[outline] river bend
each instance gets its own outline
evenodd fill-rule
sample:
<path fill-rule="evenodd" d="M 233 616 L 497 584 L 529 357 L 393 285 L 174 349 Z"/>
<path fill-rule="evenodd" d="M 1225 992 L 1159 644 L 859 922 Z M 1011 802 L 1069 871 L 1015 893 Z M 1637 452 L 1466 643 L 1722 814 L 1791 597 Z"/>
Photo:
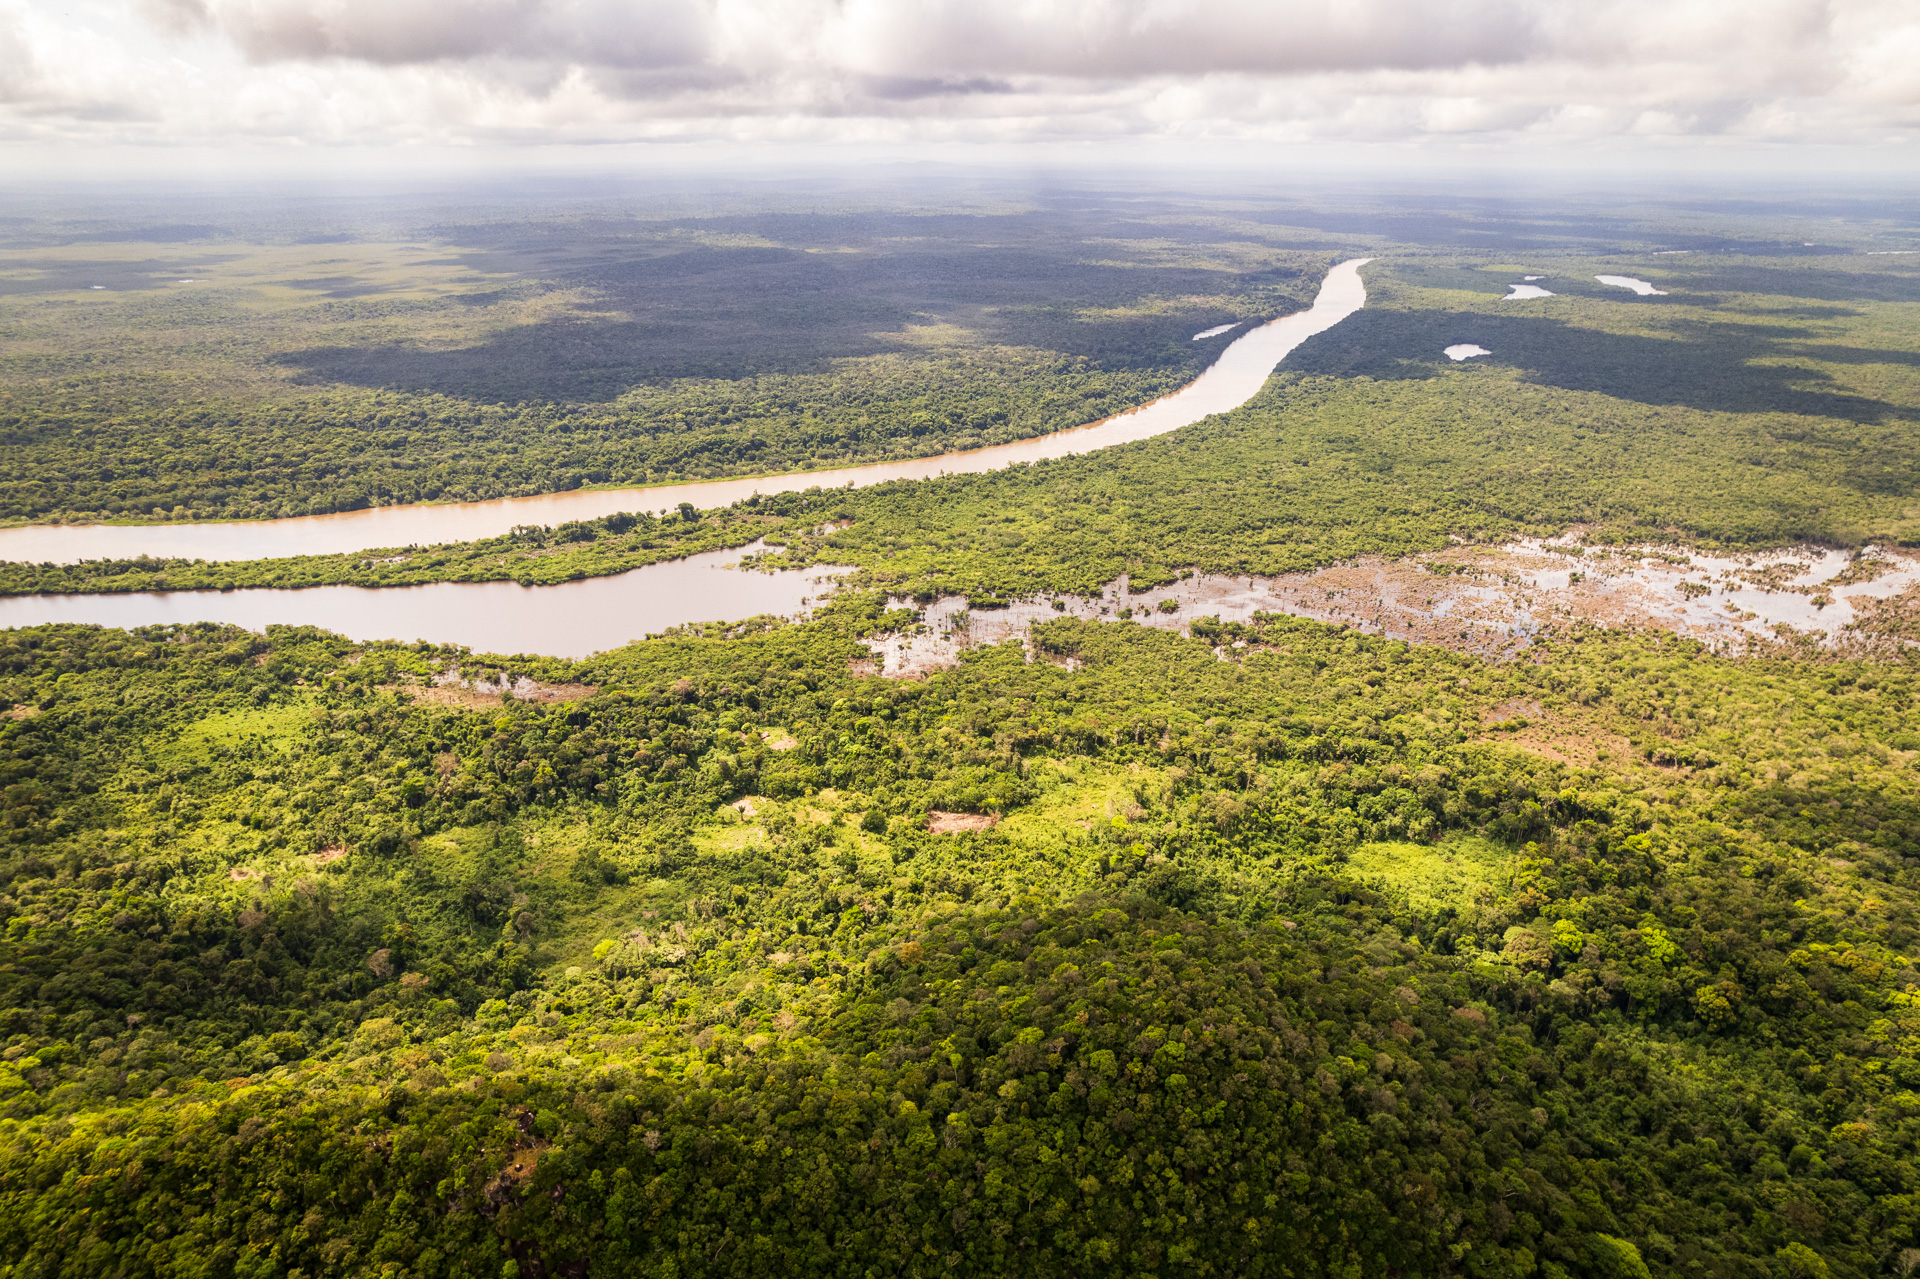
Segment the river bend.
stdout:
<path fill-rule="evenodd" d="M 1155 436 L 1240 406 L 1256 394 L 1284 355 L 1365 305 L 1358 258 L 1332 268 L 1311 309 L 1272 321 L 1238 339 L 1194 382 L 1161 400 L 1093 424 L 1016 443 L 916 460 L 832 470 L 639 489 L 583 491 L 479 503 L 405 506 L 275 521 L 144 526 L 39 526 L 0 530 L 0 558 L 55 563 L 141 555 L 237 560 L 464 541 L 497 535 L 521 524 L 552 524 L 639 509 L 661 512 L 685 501 L 709 510 L 752 495 L 989 471 L 1020 463 L 1084 453 Z M 783 572 L 728 571 L 755 547 L 705 553 L 608 576 L 536 588 L 510 583 L 447 583 L 381 588 L 346 586 L 94 594 L 53 594 L 0 598 L 0 628 L 64 622 L 121 627 L 208 621 L 260 630 L 271 624 L 309 624 L 362 641 L 424 639 L 489 652 L 584 657 L 675 626 L 772 614 L 792 617 L 833 589 L 832 577 L 851 570 L 825 567 Z"/>
<path fill-rule="evenodd" d="M 463 542 L 501 535 L 520 525 L 553 525 L 631 511 L 668 512 L 684 502 L 701 509 L 721 508 L 748 497 L 815 488 L 862 487 L 887 481 L 990 471 L 1021 463 L 1090 452 L 1162 434 L 1241 405 L 1257 393 L 1280 360 L 1308 338 L 1325 331 L 1363 307 L 1367 295 L 1358 269 L 1373 259 L 1353 259 L 1331 268 L 1310 309 L 1273 320 L 1236 339 L 1195 381 L 1161 399 L 1098 422 L 1008 444 L 923 458 L 835 469 L 639 488 L 570 491 L 540 496 L 465 503 L 403 505 L 281 520 L 141 525 L 42 525 L 0 529 L 0 560 L 57 563 L 140 557 L 236 561 Z"/>

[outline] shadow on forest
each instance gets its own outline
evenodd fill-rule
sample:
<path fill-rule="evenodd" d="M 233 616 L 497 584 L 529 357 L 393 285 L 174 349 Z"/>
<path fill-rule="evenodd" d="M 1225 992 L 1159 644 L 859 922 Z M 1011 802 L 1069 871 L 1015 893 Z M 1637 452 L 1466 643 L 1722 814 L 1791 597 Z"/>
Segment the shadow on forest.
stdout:
<path fill-rule="evenodd" d="M 1476 343 L 1493 353 L 1471 362 L 1520 368 L 1529 382 L 1649 404 L 1741 413 L 1774 412 L 1868 421 L 1913 414 L 1910 409 L 1842 391 L 1804 389 L 1830 380 L 1822 371 L 1804 364 L 1760 365 L 1751 362 L 1765 358 L 1913 364 L 1920 358 L 1909 352 L 1809 346 L 1798 340 L 1805 330 L 1731 324 L 1700 325 L 1681 339 L 1617 334 L 1581 328 L 1556 319 L 1463 312 L 1366 311 L 1299 347 L 1284 367 L 1301 373 L 1394 380 L 1431 378 L 1449 365 L 1443 349 L 1458 343 Z"/>
<path fill-rule="evenodd" d="M 0 279 L 0 296 L 34 295 L 63 292 L 90 291 L 96 288 L 111 292 L 151 291 L 169 288 L 178 277 L 201 268 L 236 260 L 243 255 L 231 253 L 206 253 L 186 257 L 145 259 L 124 261 L 81 259 L 28 259 L 11 264 L 12 275 Z"/>
<path fill-rule="evenodd" d="M 1920 275 L 1907 270 L 1844 271 L 1811 267 L 1793 268 L 1740 264 L 1695 266 L 1684 264 L 1669 268 L 1661 286 L 1698 293 L 1746 293 L 1834 302 L 1920 302 Z"/>
<path fill-rule="evenodd" d="M 396 286 L 369 282 L 354 276 L 331 276 L 273 281 L 275 285 L 301 291 L 316 292 L 329 299 L 346 299 L 371 296 L 393 291 Z"/>
<path fill-rule="evenodd" d="M 1747 295 L 1750 314 L 1825 319 L 1862 313 L 1844 303 L 1920 301 L 1920 275 L 1902 271 L 1854 272 L 1809 267 L 1791 268 L 1736 264 L 1687 266 L 1664 262 L 1657 268 L 1632 264 L 1601 267 L 1589 262 L 1577 272 L 1569 272 L 1563 263 L 1546 261 L 1527 271 L 1493 272 L 1474 264 L 1394 262 L 1390 279 L 1420 288 L 1459 290 L 1497 299 L 1524 275 L 1539 271 L 1536 280 L 1557 295 L 1584 297 L 1643 306 L 1736 305 L 1736 295 Z M 1590 273 L 1600 271 L 1648 278 L 1669 293 L 1647 298 L 1600 282 Z"/>
<path fill-rule="evenodd" d="M 516 327 L 476 346 L 437 352 L 406 346 L 308 349 L 276 357 L 306 380 L 442 393 L 478 400 L 607 400 L 653 380 L 684 377 L 734 378 L 823 371 L 832 360 L 904 349 L 898 334 L 910 325 L 955 323 L 988 342 L 1028 346 L 1096 361 L 1107 368 L 1200 366 L 1218 348 L 1190 341 L 1194 331 L 1240 317 L 1229 304 L 1198 302 L 1169 313 L 1087 320 L 1080 309 L 1130 306 L 1145 296 L 1222 296 L 1287 284 L 1295 277 L 1277 272 L 1237 273 L 1213 269 L 1091 264 L 1078 252 L 942 245 L 921 251 L 806 252 L 774 247 L 708 248 L 572 268 L 561 284 L 590 289 L 596 298 L 580 315 Z"/>

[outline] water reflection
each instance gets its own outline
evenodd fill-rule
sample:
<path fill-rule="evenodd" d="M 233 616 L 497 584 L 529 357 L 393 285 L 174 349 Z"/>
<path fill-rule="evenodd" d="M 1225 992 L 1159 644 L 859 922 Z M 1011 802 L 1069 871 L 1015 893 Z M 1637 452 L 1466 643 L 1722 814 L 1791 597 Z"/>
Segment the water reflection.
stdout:
<path fill-rule="evenodd" d="M 755 546 L 711 552 L 610 576 L 551 586 L 526 587 L 513 583 L 450 583 L 384 588 L 330 586 L 296 590 L 267 589 L 130 593 L 117 595 L 46 595 L 0 598 L 0 627 L 81 622 L 123 628 L 165 623 L 222 622 L 260 631 L 270 624 L 313 625 L 363 641 L 386 639 L 460 644 L 488 654 L 532 653 L 578 659 L 674 626 L 773 614 L 791 617 L 833 590 L 834 578 L 851 570 L 832 566 L 772 573 L 730 570 L 744 555 L 763 548 Z"/>

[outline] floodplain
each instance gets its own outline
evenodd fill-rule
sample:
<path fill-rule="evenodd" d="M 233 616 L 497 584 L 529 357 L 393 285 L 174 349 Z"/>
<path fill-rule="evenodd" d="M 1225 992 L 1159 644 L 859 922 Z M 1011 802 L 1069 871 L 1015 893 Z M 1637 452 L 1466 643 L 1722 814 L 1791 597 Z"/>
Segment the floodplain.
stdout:
<path fill-rule="evenodd" d="M 958 184 L 783 217 L 727 191 L 631 205 L 384 207 L 353 228 L 174 210 L 145 230 L 38 212 L 9 223 L 0 312 L 4 514 L 17 525 L 166 527 L 914 458 L 1047 435 L 1186 384 L 1246 325 L 1305 308 L 1330 265 L 1365 257 L 1366 306 L 1297 345 L 1248 402 L 1147 439 L 1016 467 L 530 524 L 472 539 L 243 560 L 132 556 L 0 563 L 6 606 L 207 591 L 224 598 L 478 589 L 535 614 L 559 593 L 699 573 L 770 586 L 813 573 L 803 614 L 718 598 L 645 639 L 516 652 L 346 636 L 325 616 L 0 629 L 0 1259 L 12 1274 L 433 1276 L 1186 1274 L 1865 1279 L 1906 1273 L 1920 1243 L 1920 569 L 1920 286 L 1911 203 L 1895 198 L 1519 202 L 1459 196 L 1026 187 Z"/>

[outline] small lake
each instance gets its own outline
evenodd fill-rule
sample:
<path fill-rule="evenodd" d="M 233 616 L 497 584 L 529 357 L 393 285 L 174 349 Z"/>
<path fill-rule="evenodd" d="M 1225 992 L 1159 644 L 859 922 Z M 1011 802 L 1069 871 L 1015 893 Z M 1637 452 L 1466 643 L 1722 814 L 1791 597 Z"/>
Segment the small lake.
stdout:
<path fill-rule="evenodd" d="M 1594 279 L 1603 284 L 1613 287 L 1628 289 L 1642 296 L 1667 296 L 1666 291 L 1657 289 L 1653 284 L 1636 278 L 1614 275 L 1596 275 Z"/>
<path fill-rule="evenodd" d="M 0 530 L 0 560 L 59 563 L 140 556 L 235 561 L 461 542 L 502 535 L 518 525 L 552 525 L 632 511 L 665 512 L 686 501 L 701 509 L 724 507 L 747 497 L 814 488 L 862 487 L 886 481 L 989 471 L 1023 463 L 1089 452 L 1165 433 L 1243 404 L 1259 391 L 1280 360 L 1306 339 L 1334 326 L 1363 307 L 1367 294 L 1358 269 L 1373 259 L 1354 259 L 1331 268 L 1311 309 L 1273 320 L 1237 338 L 1194 382 L 1159 400 L 1102 421 L 1014 443 L 923 458 L 828 470 L 642 488 L 587 490 L 482 502 L 398 506 L 281 520 L 193 524 L 28 526 Z"/>
<path fill-rule="evenodd" d="M 269 624 L 312 625 L 358 640 L 428 641 L 464 645 L 478 652 L 579 658 L 620 646 L 674 626 L 771 614 L 793 618 L 833 591 L 836 578 L 852 570 L 834 565 L 771 573 L 733 569 L 742 556 L 764 548 L 759 543 L 746 548 L 709 552 L 612 576 L 532 588 L 512 583 L 447 583 L 381 588 L 327 586 L 302 589 L 250 589 L 81 595 L 43 595 L 0 598 L 0 628 L 69 623 L 125 628 L 168 623 L 219 622 L 262 632 Z"/>

